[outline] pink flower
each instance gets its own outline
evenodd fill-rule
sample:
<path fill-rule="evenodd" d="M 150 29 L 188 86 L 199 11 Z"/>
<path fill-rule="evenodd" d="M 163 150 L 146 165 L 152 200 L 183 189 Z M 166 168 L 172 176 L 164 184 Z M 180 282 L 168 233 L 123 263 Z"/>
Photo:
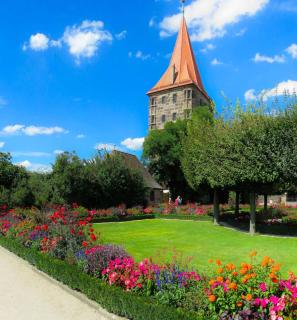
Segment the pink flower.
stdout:
<path fill-rule="evenodd" d="M 262 292 L 266 292 L 267 288 L 266 283 L 260 283 L 259 288 L 260 288 Z"/>

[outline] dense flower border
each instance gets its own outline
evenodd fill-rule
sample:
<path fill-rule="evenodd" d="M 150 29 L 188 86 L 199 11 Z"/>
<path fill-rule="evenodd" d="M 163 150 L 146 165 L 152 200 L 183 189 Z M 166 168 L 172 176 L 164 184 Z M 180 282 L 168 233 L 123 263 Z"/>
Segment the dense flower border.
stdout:
<path fill-rule="evenodd" d="M 29 211 L 18 212 L 2 208 L 0 214 L 0 237 L 10 239 L 17 242 L 24 247 L 38 252 L 42 255 L 63 260 L 69 265 L 77 266 L 81 271 L 94 277 L 108 285 L 139 296 L 153 298 L 156 303 L 166 306 L 173 306 L 196 315 L 197 318 L 212 319 L 269 319 L 273 320 L 296 319 L 297 315 L 297 279 L 295 275 L 290 273 L 288 278 L 282 279 L 280 271 L 280 265 L 275 263 L 271 258 L 265 256 L 259 264 L 256 259 L 256 251 L 250 254 L 249 261 L 237 266 L 231 263 L 225 264 L 218 260 L 210 261 L 211 269 L 208 274 L 200 274 L 190 268 L 185 264 L 177 263 L 175 258 L 171 263 L 157 264 L 150 258 L 137 263 L 123 248 L 108 244 L 102 244 L 95 233 L 91 222 L 95 212 L 89 211 L 87 217 L 82 219 L 78 211 L 68 211 L 64 206 L 52 211 L 44 212 L 37 215 Z"/>

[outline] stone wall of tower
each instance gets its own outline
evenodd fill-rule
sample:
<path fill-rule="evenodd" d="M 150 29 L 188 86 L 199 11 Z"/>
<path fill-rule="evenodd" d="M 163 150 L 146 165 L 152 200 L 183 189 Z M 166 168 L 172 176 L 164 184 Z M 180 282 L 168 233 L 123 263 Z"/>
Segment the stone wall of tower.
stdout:
<path fill-rule="evenodd" d="M 149 97 L 149 130 L 158 129 L 163 129 L 166 122 L 189 118 L 193 110 L 193 108 L 201 106 L 209 105 L 210 103 L 197 87 L 193 85 L 189 85 L 187 86 L 179 87 L 166 90 L 150 94 Z"/>

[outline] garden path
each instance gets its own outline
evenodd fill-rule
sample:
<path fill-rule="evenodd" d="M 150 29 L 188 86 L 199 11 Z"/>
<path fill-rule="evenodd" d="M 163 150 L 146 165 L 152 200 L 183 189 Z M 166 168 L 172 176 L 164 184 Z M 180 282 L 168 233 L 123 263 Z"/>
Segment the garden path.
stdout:
<path fill-rule="evenodd" d="M 78 293 L 64 287 L 37 270 L 26 262 L 11 253 L 0 247 L 0 318 L 10 320 L 82 320 L 99 320 L 120 319 L 113 315 L 109 314 L 94 303 L 88 300 Z"/>

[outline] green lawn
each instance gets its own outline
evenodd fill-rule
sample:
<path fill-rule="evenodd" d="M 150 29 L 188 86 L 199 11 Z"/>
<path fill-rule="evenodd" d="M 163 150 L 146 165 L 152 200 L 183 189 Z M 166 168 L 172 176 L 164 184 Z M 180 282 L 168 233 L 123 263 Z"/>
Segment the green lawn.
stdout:
<path fill-rule="evenodd" d="M 186 257 L 193 257 L 193 264 L 200 270 L 205 269 L 208 265 L 208 259 L 220 259 L 224 262 L 228 262 L 239 263 L 243 261 L 249 261 L 248 253 L 253 250 L 257 250 L 259 258 L 267 255 L 271 257 L 282 264 L 282 271 L 292 271 L 297 272 L 297 239 L 293 238 L 283 238 L 263 236 L 258 235 L 253 237 L 243 233 L 221 227 L 216 227 L 210 222 L 160 220 L 156 219 L 154 220 L 134 221 L 130 222 L 95 224 L 95 230 L 100 233 L 104 242 L 119 244 L 123 245 L 126 250 L 138 260 L 148 257 L 170 256 L 174 249 L 182 253 Z"/>

